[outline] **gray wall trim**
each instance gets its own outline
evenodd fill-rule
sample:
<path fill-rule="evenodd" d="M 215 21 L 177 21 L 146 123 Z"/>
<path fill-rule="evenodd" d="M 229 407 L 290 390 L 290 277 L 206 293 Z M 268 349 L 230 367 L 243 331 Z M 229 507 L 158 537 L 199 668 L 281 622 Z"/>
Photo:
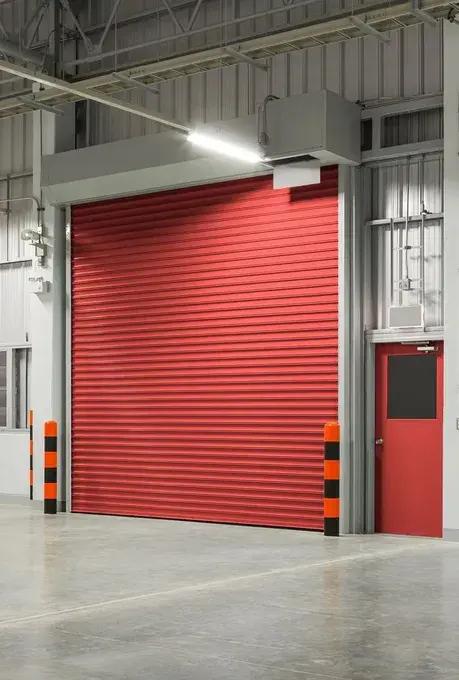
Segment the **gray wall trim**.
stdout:
<path fill-rule="evenodd" d="M 13 505 L 18 506 L 18 505 L 26 507 L 33 508 L 35 511 L 39 509 L 43 509 L 43 500 L 38 499 L 30 500 L 28 496 L 24 495 L 10 494 L 0 493 L 0 505 Z M 57 506 L 58 512 L 66 512 L 66 505 L 64 501 L 58 501 Z"/>
<path fill-rule="evenodd" d="M 459 469 L 459 431 L 456 426 L 459 414 L 459 312 L 458 298 L 459 280 L 459 234 L 458 225 L 459 203 L 459 154 L 458 100 L 459 96 L 459 25 L 444 21 L 444 66 L 445 70 L 444 115 L 444 136 L 445 140 L 444 163 L 444 320 L 445 330 L 444 363 L 443 481 L 443 524 L 448 527 L 447 531 L 459 530 L 459 496 L 458 491 Z"/>
<path fill-rule="evenodd" d="M 49 203 L 56 205 L 68 205 L 121 197 L 136 194 L 148 193 L 204 184 L 247 178 L 271 173 L 271 169 L 253 170 L 250 166 L 224 162 L 219 159 L 199 159 L 201 160 L 186 161 L 149 168 L 116 173 L 110 172 L 107 166 L 107 174 L 92 178 L 85 178 L 60 184 L 51 185 L 43 190 Z"/>
<path fill-rule="evenodd" d="M 362 317 L 363 308 L 361 291 L 362 241 L 360 211 L 360 173 L 358 168 L 339 166 L 339 355 L 338 359 L 339 387 L 339 419 L 341 427 L 342 472 L 341 485 L 342 510 L 341 515 L 341 532 L 346 533 L 362 533 L 365 529 L 365 467 L 364 444 L 364 355 Z"/>
<path fill-rule="evenodd" d="M 349 438 L 347 425 L 349 418 L 349 387 L 348 354 L 347 350 L 349 346 L 348 309 L 346 294 L 349 276 L 349 264 L 346 255 L 348 248 L 348 196 L 349 182 L 348 171 L 340 168 L 338 186 L 338 261 L 339 265 L 338 276 L 338 419 L 340 423 L 340 449 L 341 461 L 340 498 L 341 502 L 340 531 L 348 534 L 350 530 L 350 511 L 349 507 L 351 495 L 351 467 L 349 459 Z"/>
<path fill-rule="evenodd" d="M 450 541 L 459 542 L 459 529 L 446 529 L 446 527 L 443 531 L 443 536 L 444 540 Z"/>
<path fill-rule="evenodd" d="M 24 496 L 20 495 L 12 494 L 0 493 L 0 505 L 8 504 L 9 505 L 29 505 L 36 501 L 30 501 L 29 497 L 25 495 Z"/>
<path fill-rule="evenodd" d="M 365 344 L 365 533 L 375 533 L 375 424 L 375 345 L 367 341 Z"/>
<path fill-rule="evenodd" d="M 419 330 L 387 329 L 375 330 L 366 332 L 366 340 L 372 343 L 386 343 L 409 342 L 442 341 L 444 337 L 443 328 L 431 328 L 433 329 Z"/>

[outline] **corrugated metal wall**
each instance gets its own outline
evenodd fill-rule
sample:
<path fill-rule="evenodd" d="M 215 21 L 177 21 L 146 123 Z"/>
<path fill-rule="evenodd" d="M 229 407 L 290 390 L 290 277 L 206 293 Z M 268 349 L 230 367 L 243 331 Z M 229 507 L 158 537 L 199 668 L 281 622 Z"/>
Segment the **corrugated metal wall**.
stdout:
<path fill-rule="evenodd" d="M 367 210 L 367 217 L 372 220 L 420 215 L 424 204 L 429 213 L 439 214 L 443 212 L 443 158 L 440 152 L 416 157 L 406 158 L 370 166 L 364 170 L 365 194 L 371 197 Z M 369 329 L 382 329 L 388 327 L 388 308 L 391 303 L 390 268 L 390 224 L 368 227 L 371 231 L 371 251 L 369 264 L 371 272 L 371 293 L 373 313 L 367 321 Z M 443 219 L 426 219 L 424 254 L 425 282 L 425 323 L 429 328 L 443 325 Z M 409 222 L 408 243 L 414 247 L 408 254 L 408 273 L 410 278 L 419 280 L 421 273 L 419 244 L 420 234 L 420 221 Z M 405 222 L 397 222 L 394 226 L 393 258 L 395 282 L 406 272 L 406 265 L 399 263 L 397 250 L 403 243 Z M 394 284 L 393 305 L 420 303 L 419 291 L 399 292 Z"/>
<path fill-rule="evenodd" d="M 32 195 L 32 176 L 8 179 L 0 179 L 0 263 L 8 262 L 26 258 L 31 258 L 32 254 L 31 248 L 21 240 L 20 235 L 22 229 L 31 228 L 36 224 L 36 211 L 32 202 L 11 202 L 7 210 L 7 204 L 1 203 L 1 199 L 8 198 L 20 198 Z"/>
<path fill-rule="evenodd" d="M 370 101 L 442 93 L 441 28 L 422 24 L 390 33 L 391 43 L 384 44 L 371 36 L 276 56 L 271 59 L 271 68 L 267 74 L 250 66 L 243 64 L 162 83 L 159 96 L 139 91 L 124 94 L 127 99 L 159 110 L 166 115 L 192 122 L 208 122 L 252 114 L 268 92 L 282 97 L 326 88 L 342 95 L 352 101 Z M 106 108 L 90 105 L 90 139 L 93 144 L 152 133 L 160 129 L 153 124 Z"/>
<path fill-rule="evenodd" d="M 10 174 L 26 172 L 32 170 L 32 114 L 24 114 L 9 118 L 0 121 L 0 178 Z"/>
<path fill-rule="evenodd" d="M 29 296 L 27 282 L 30 271 L 30 262 L 13 262 L 31 257 L 31 250 L 20 238 L 21 229 L 33 227 L 37 214 L 31 202 L 10 203 L 8 211 L 6 204 L 0 202 L 0 344 L 22 344 L 26 342 L 29 329 Z M 32 178 L 30 174 L 32 167 L 32 115 L 23 115 L 0 121 L 0 198 L 17 198 L 32 195 Z"/>
<path fill-rule="evenodd" d="M 371 197 L 371 203 L 367 212 L 367 219 L 380 219 L 406 216 L 408 199 L 408 215 L 418 215 L 421 211 L 421 202 L 424 201 L 426 209 L 433 213 L 443 212 L 443 153 L 434 153 L 369 164 L 365 169 L 366 195 Z"/>
<path fill-rule="evenodd" d="M 425 323 L 427 327 L 437 327 L 443 325 L 443 302 L 442 289 L 443 267 L 441 252 L 443 239 L 443 220 L 427 220 L 425 228 L 425 249 L 424 253 L 425 271 Z M 388 328 L 388 309 L 391 302 L 390 273 L 390 225 L 371 227 L 372 233 L 372 275 L 373 299 L 375 303 L 372 327 L 376 329 Z M 408 243 L 414 248 L 409 252 L 407 265 L 409 278 L 414 279 L 414 291 L 399 291 L 394 283 L 393 305 L 409 305 L 421 302 L 418 280 L 421 274 L 419 245 L 420 235 L 420 222 L 409 222 Z M 397 250 L 404 242 L 405 223 L 397 223 L 394 229 L 394 282 L 407 274 L 401 259 L 397 260 Z"/>

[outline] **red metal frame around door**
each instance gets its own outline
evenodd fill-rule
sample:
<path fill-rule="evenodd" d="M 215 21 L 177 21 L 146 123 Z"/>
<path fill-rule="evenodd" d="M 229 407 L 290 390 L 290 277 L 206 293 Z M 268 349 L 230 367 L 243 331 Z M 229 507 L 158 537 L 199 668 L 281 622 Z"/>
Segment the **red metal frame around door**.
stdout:
<path fill-rule="evenodd" d="M 443 413 L 443 343 L 437 342 L 427 346 L 420 344 L 380 344 L 376 350 L 376 438 L 375 447 L 376 465 L 375 469 L 376 483 L 376 530 L 385 533 L 438 537 L 442 536 L 442 435 Z M 412 381 L 404 381 L 404 370 L 411 371 Z M 399 357 L 408 357 L 408 362 L 401 363 Z M 413 397 L 411 405 L 409 397 L 410 392 Z M 420 395 L 419 385 L 423 385 Z"/>

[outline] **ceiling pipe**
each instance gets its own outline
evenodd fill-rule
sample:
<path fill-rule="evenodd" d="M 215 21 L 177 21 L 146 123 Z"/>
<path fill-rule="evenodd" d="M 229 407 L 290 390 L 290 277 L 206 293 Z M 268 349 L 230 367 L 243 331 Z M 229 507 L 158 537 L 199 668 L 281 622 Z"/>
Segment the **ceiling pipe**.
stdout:
<path fill-rule="evenodd" d="M 76 83 L 71 83 L 61 79 L 14 64 L 0 58 L 0 70 L 9 74 L 22 77 L 45 86 L 57 89 L 75 96 L 75 99 L 96 101 L 94 102 L 134 115 L 138 116 L 175 129 L 181 132 L 187 133 L 191 131 L 190 127 L 178 121 L 166 117 L 143 106 L 132 104 L 104 94 L 89 89 Z"/>

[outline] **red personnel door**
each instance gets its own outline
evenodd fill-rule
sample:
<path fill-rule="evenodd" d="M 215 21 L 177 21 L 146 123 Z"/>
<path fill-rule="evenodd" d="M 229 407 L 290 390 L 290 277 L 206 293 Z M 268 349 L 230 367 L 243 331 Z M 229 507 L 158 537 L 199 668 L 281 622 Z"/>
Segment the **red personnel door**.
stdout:
<path fill-rule="evenodd" d="M 442 536 L 442 432 L 443 410 L 443 344 L 439 342 L 428 345 L 412 344 L 385 344 L 377 347 L 376 360 L 376 530 L 386 533 L 438 537 Z"/>

